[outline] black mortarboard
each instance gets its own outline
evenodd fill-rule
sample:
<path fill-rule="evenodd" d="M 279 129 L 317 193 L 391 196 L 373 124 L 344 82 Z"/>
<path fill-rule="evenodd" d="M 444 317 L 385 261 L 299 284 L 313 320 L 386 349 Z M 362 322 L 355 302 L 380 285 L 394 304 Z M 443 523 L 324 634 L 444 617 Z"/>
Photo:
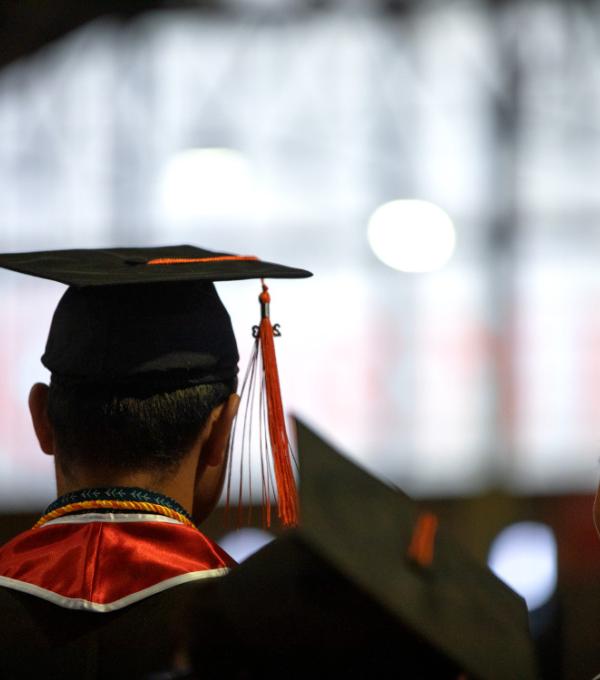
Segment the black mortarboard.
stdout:
<path fill-rule="evenodd" d="M 301 423 L 297 424 L 300 467 L 301 526 L 270 543 L 216 584 L 202 602 L 203 619 L 195 618 L 189 655 L 200 677 L 210 677 L 210 659 L 215 657 L 227 677 L 339 677 L 476 678 L 482 680 L 531 679 L 536 676 L 532 646 L 528 630 L 527 613 L 523 600 L 488 570 L 473 559 L 431 521 L 405 494 L 390 488 L 345 459 Z M 206 618 L 206 606 L 213 611 Z"/>
<path fill-rule="evenodd" d="M 237 256 L 184 245 L 152 248 L 126 248 L 99 250 L 77 250 L 0 254 L 0 267 L 30 275 L 60 282 L 69 286 L 56 309 L 42 361 L 49 370 L 59 376 L 87 382 L 117 384 L 143 381 L 160 382 L 180 386 L 232 378 L 237 372 L 238 353 L 229 317 L 214 288 L 213 282 L 259 278 L 298 278 L 310 276 L 310 272 L 259 260 L 252 256 Z"/>
<path fill-rule="evenodd" d="M 90 384 L 105 384 L 116 390 L 152 389 L 157 392 L 198 384 L 232 380 L 237 375 L 238 351 L 229 316 L 212 282 L 251 279 L 309 277 L 311 272 L 259 260 L 253 255 L 234 255 L 183 245 L 151 248 L 128 248 L 0 254 L 0 267 L 22 273 L 63 283 L 69 285 L 55 311 L 42 361 L 56 378 Z M 288 524 L 295 523 L 295 488 L 279 388 L 273 341 L 274 331 L 269 319 L 269 293 L 264 281 L 260 298 L 262 313 L 256 336 L 260 342 L 269 411 L 268 420 L 282 520 Z"/>

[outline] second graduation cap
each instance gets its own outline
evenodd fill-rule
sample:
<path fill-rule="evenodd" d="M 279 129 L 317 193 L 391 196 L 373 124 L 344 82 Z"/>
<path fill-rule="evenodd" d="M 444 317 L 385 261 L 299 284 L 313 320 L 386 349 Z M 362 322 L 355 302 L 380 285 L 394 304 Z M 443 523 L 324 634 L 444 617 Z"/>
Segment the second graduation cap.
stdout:
<path fill-rule="evenodd" d="M 532 645 L 528 630 L 527 611 L 522 599 L 439 530 L 432 515 L 420 513 L 415 503 L 343 458 L 305 426 L 298 422 L 298 446 L 300 457 L 302 526 L 269 544 L 221 580 L 198 605 L 202 614 L 193 620 L 189 650 L 199 677 L 216 677 L 218 668 L 234 677 L 388 677 L 505 680 L 509 678 L 534 679 L 535 671 Z M 207 605 L 213 614 L 206 617 Z"/>
<path fill-rule="evenodd" d="M 238 350 L 229 316 L 214 287 L 214 282 L 253 279 L 263 279 L 260 301 L 261 316 L 255 336 L 262 358 L 264 382 L 269 409 L 268 426 L 279 498 L 279 513 L 284 524 L 296 524 L 295 483 L 291 466 L 274 351 L 273 330 L 269 317 L 269 293 L 264 278 L 301 278 L 311 276 L 310 272 L 260 260 L 255 256 L 215 252 L 188 245 L 148 248 L 86 249 L 0 254 L 0 267 L 36 277 L 57 281 L 69 285 L 54 314 L 42 362 L 52 373 L 53 379 L 96 386 L 131 395 L 179 389 L 198 384 L 235 380 L 238 372 Z"/>

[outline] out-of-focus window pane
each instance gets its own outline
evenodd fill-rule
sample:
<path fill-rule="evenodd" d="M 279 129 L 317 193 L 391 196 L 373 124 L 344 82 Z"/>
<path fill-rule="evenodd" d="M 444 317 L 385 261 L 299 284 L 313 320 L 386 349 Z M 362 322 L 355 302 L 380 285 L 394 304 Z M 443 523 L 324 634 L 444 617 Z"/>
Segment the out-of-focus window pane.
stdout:
<path fill-rule="evenodd" d="M 598 347 L 599 246 L 600 98 L 596 37 L 581 11 L 546 2 L 487 10 L 483 3 L 425 5 L 407 15 L 385 15 L 379 4 L 363 10 L 339 2 L 322 11 L 160 12 L 123 25 L 98 21 L 0 74 L 0 249 L 7 250 L 190 243 L 305 267 L 316 272 L 310 281 L 272 282 L 273 316 L 284 332 L 277 343 L 287 408 L 300 414 L 353 457 L 415 494 L 454 493 L 501 485 L 531 489 L 592 487 L 600 431 Z M 0 306 L 3 322 L 0 344 L 0 503 L 38 506 L 53 495 L 51 461 L 39 452 L 28 423 L 26 400 L 30 383 L 48 377 L 39 363 L 52 311 L 63 289 L 59 284 L 25 281 L 17 274 L 1 273 Z M 436 204 L 450 215 L 458 235 L 454 256 L 443 269 L 427 274 L 406 274 L 389 269 L 370 251 L 366 225 L 378 205 L 397 199 L 418 199 Z M 230 284 L 218 287 L 232 314 L 244 365 L 258 314 L 255 283 Z"/>

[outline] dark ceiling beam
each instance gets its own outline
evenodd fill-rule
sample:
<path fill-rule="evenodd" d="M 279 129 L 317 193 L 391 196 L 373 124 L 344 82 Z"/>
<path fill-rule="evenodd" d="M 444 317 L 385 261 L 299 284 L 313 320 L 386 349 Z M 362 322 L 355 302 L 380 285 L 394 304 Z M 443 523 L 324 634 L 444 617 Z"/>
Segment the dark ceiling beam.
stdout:
<path fill-rule="evenodd" d="M 125 21 L 143 12 L 159 9 L 171 9 L 185 7 L 194 7 L 200 9 L 218 9 L 221 3 L 217 0 L 198 0 L 194 2 L 158 0 L 5 0 L 0 3 L 0 68 L 29 55 L 85 24 L 98 18 L 109 15 Z"/>

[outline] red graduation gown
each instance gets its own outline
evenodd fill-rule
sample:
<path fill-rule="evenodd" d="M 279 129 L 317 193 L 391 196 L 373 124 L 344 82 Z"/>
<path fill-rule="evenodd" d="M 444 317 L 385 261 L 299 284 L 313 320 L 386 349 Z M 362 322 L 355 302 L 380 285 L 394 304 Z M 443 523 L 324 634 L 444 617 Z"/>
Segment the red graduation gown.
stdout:
<path fill-rule="evenodd" d="M 167 589 L 186 583 L 217 577 L 225 574 L 235 562 L 220 547 L 196 529 L 164 516 L 151 514 L 93 513 L 68 515 L 48 522 L 41 527 L 24 532 L 0 548 L 0 586 L 29 594 L 65 608 L 103 613 L 117 610 Z"/>

